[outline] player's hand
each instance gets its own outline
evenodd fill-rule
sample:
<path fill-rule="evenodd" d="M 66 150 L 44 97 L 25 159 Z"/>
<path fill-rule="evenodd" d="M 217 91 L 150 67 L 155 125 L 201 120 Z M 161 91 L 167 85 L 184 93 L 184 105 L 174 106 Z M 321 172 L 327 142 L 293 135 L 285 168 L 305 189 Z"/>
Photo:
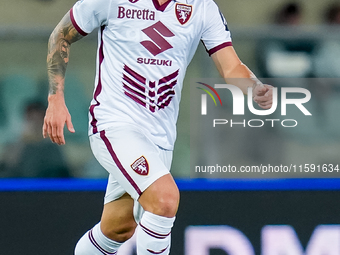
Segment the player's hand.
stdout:
<path fill-rule="evenodd" d="M 71 119 L 71 116 L 66 106 L 63 98 L 57 95 L 49 96 L 49 103 L 46 112 L 44 120 L 43 129 L 43 138 L 49 137 L 53 143 L 57 143 L 59 145 L 64 145 L 65 143 L 64 132 L 64 128 L 65 122 L 68 129 L 71 133 L 75 132 Z"/>
<path fill-rule="evenodd" d="M 273 86 L 269 85 L 264 85 L 260 84 L 262 85 L 258 85 L 253 88 L 253 99 L 261 108 L 265 109 L 269 109 L 272 107 L 273 97 Z"/>

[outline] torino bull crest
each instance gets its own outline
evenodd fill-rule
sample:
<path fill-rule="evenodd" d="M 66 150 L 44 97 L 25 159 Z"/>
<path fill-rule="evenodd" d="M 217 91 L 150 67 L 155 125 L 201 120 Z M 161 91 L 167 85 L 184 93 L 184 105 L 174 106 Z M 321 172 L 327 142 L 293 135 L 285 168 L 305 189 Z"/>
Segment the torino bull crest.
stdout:
<path fill-rule="evenodd" d="M 190 5 L 182 4 L 178 4 L 177 2 L 176 6 L 175 11 L 176 9 L 176 16 L 178 20 L 182 25 L 186 24 L 189 20 L 192 14 L 192 6 Z"/>
<path fill-rule="evenodd" d="M 145 176 L 146 175 L 148 175 L 149 171 L 149 165 L 145 157 L 143 156 L 142 156 L 136 160 L 132 165 L 131 163 L 131 167 L 137 174 Z"/>

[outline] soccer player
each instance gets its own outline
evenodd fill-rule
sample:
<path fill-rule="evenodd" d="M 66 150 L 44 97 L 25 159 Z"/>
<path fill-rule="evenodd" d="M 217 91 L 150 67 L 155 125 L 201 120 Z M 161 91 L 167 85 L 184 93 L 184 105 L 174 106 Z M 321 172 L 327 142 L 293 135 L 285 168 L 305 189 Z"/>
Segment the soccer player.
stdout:
<path fill-rule="evenodd" d="M 254 100 L 264 109 L 270 108 L 272 103 L 272 88 L 259 82 L 254 75 L 239 59 L 232 46 L 231 37 L 225 20 L 213 0 L 80 0 L 63 18 L 50 35 L 47 62 L 50 89 L 48 99 L 49 103 L 44 122 L 43 131 L 44 137 L 49 136 L 52 141 L 60 145 L 65 144 L 63 129 L 65 122 L 70 132 L 75 132 L 64 99 L 64 81 L 66 68 L 69 58 L 70 45 L 98 27 L 98 49 L 94 95 L 89 111 L 89 137 L 92 150 L 96 158 L 110 174 L 106 193 L 101 221 L 84 235 L 77 244 L 75 250 L 75 255 L 116 254 L 121 244 L 132 236 L 137 226 L 137 255 L 158 254 L 169 254 L 171 229 L 173 225 L 179 202 L 179 191 L 170 173 L 173 147 L 176 135 L 176 123 L 182 86 L 186 69 L 194 54 L 199 42 L 203 42 L 222 76 L 226 78 L 247 78 L 249 82 L 238 84 L 246 94 L 248 87 L 253 87 Z"/>

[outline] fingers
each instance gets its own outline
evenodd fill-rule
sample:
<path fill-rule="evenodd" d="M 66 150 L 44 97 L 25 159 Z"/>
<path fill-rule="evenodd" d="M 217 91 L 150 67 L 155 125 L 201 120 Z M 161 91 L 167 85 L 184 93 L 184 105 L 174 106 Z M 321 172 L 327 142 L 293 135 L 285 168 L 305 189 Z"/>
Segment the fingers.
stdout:
<path fill-rule="evenodd" d="M 69 114 L 66 121 L 66 123 L 67 127 L 69 131 L 69 132 L 74 133 L 75 133 L 75 129 L 74 128 L 71 120 L 71 116 Z"/>
<path fill-rule="evenodd" d="M 64 135 L 63 133 L 63 129 L 64 123 L 61 125 L 49 121 L 45 121 L 43 128 L 43 135 L 45 139 L 47 136 L 48 135 L 51 141 L 59 145 L 64 145 L 65 143 Z"/>
<path fill-rule="evenodd" d="M 71 117 L 67 108 L 64 100 L 63 95 L 55 94 L 57 95 L 49 95 L 48 101 L 49 103 L 46 112 L 44 120 L 43 130 L 43 134 L 44 138 L 48 136 L 52 142 L 61 145 L 65 144 L 64 131 L 65 122 L 66 123 L 68 130 L 73 133 L 75 132 L 71 121 Z"/>
<path fill-rule="evenodd" d="M 46 138 L 48 135 L 51 141 L 53 140 L 52 137 L 52 131 L 51 124 L 50 126 L 47 120 L 45 115 L 42 131 L 43 131 L 43 138 Z"/>
<path fill-rule="evenodd" d="M 55 124 L 57 125 L 52 126 L 52 136 L 54 140 L 54 142 L 58 144 L 59 145 L 64 145 L 65 143 L 65 141 L 63 131 L 63 126 L 65 125 L 60 125 L 62 126 Z"/>
<path fill-rule="evenodd" d="M 267 102 L 272 101 L 272 95 L 273 94 L 269 93 L 267 94 L 266 94 L 262 96 L 256 96 L 252 99 L 258 104 L 261 104 Z"/>
<path fill-rule="evenodd" d="M 264 109 L 270 109 L 272 106 L 272 100 L 268 101 L 262 103 L 258 103 L 259 106 Z"/>
<path fill-rule="evenodd" d="M 253 95 L 256 96 L 263 96 L 268 90 L 268 88 L 263 85 L 257 85 L 253 90 Z"/>
<path fill-rule="evenodd" d="M 63 145 L 65 144 L 64 131 L 64 127 L 65 123 L 66 123 L 68 130 L 73 133 L 75 132 L 73 125 L 71 121 L 71 117 L 68 113 L 65 120 L 56 118 L 56 119 L 47 113 L 44 120 L 43 131 L 43 136 L 45 139 L 48 135 L 52 142 L 57 144 L 59 145 Z"/>
<path fill-rule="evenodd" d="M 268 89 L 270 89 L 275 88 L 271 85 L 264 84 L 264 87 Z"/>
<path fill-rule="evenodd" d="M 42 130 L 43 138 L 46 138 L 47 136 L 47 126 L 45 122 L 45 120 L 43 126 Z"/>
<path fill-rule="evenodd" d="M 49 137 L 52 142 L 55 142 L 53 141 L 52 132 L 52 125 L 48 124 L 47 130 L 48 134 Z"/>
<path fill-rule="evenodd" d="M 269 85 L 262 85 L 264 86 L 259 86 L 255 88 L 253 100 L 262 108 L 265 109 L 270 109 L 272 105 L 273 89 L 273 87 Z"/>
<path fill-rule="evenodd" d="M 50 137 L 52 141 L 53 142 L 59 144 L 59 139 L 57 134 L 57 130 L 58 130 L 57 126 L 52 124 L 51 126 L 51 130 Z"/>

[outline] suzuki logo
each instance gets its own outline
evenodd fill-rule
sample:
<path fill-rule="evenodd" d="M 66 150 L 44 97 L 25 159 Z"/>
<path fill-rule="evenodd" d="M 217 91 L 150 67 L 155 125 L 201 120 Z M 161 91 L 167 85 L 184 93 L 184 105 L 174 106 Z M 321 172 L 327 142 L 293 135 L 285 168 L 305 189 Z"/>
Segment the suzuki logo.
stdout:
<path fill-rule="evenodd" d="M 171 37 L 176 36 L 160 21 L 149 27 L 142 30 L 152 41 L 142 41 L 141 43 L 149 52 L 155 56 L 169 49 L 173 48 L 172 45 L 167 42 L 163 37 Z"/>

